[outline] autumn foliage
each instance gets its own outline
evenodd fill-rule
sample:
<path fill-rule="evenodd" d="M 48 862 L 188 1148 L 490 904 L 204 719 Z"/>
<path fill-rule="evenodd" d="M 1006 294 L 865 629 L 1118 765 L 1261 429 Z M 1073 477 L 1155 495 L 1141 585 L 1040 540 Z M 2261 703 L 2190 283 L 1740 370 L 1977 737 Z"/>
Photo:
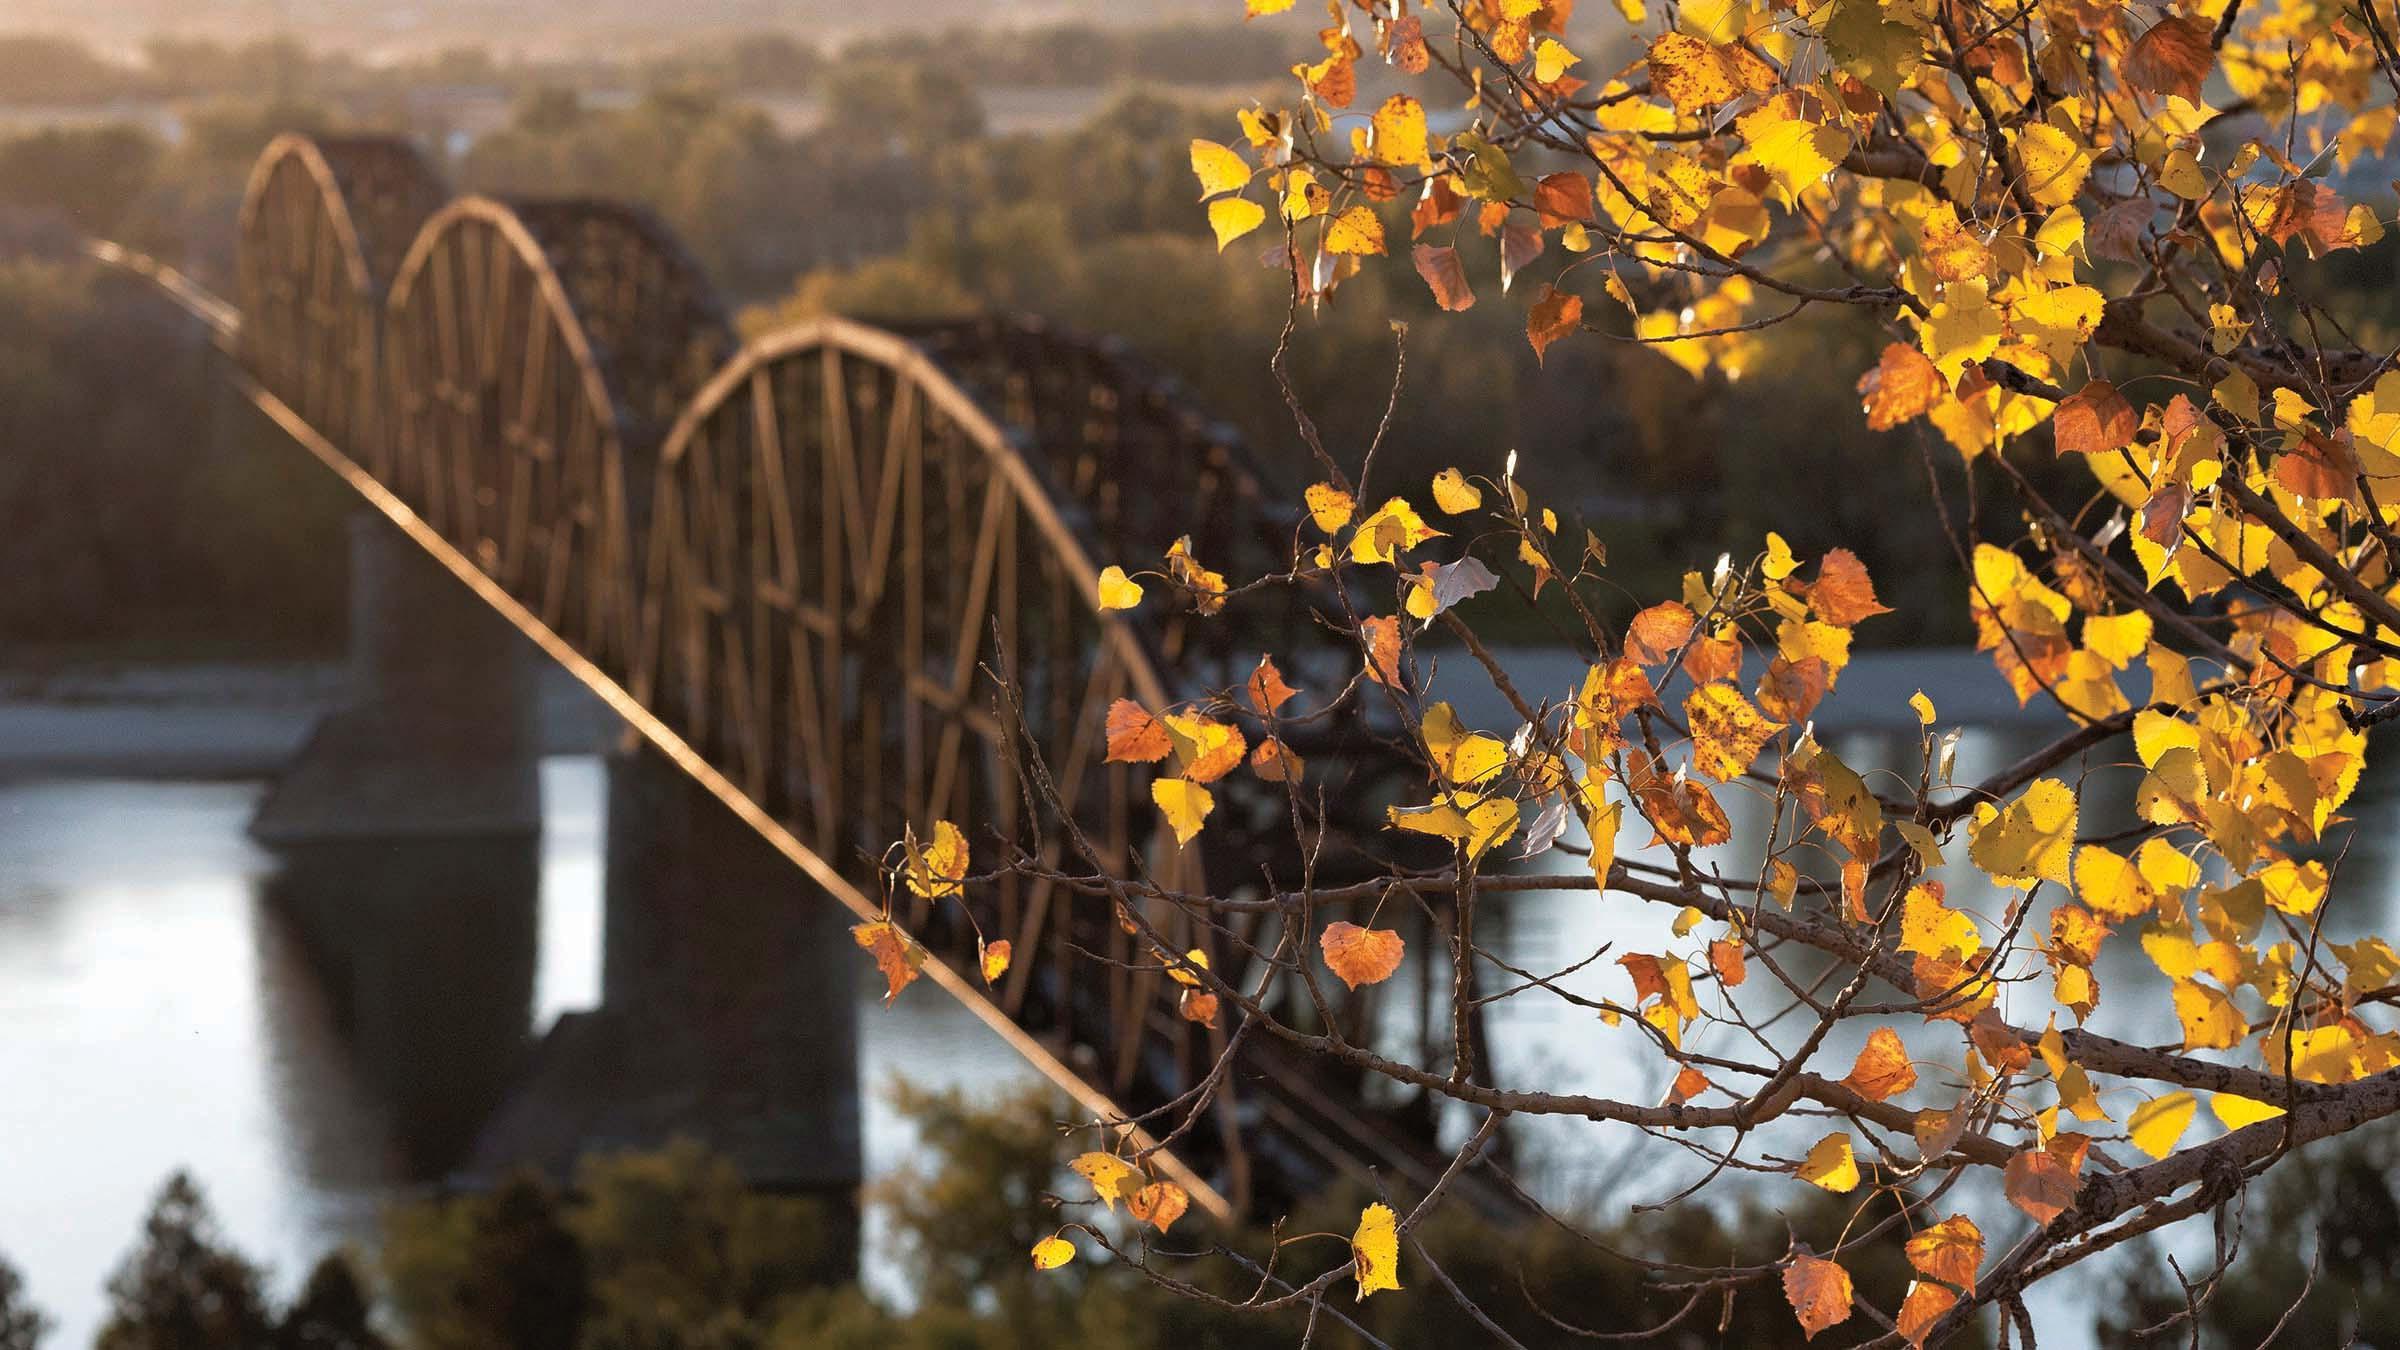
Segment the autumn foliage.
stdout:
<path fill-rule="evenodd" d="M 2376 243 L 2396 203 L 2374 161 L 2393 132 L 2400 57 L 2386 13 L 2310 3 L 1905 0 L 1647 5 L 1644 0 L 1333 0 L 1287 104 L 1246 108 L 1223 141 L 1194 141 L 1190 165 L 1215 238 L 1291 275 L 1295 324 L 1370 268 L 1391 268 L 1445 311 L 1519 304 L 1537 356 L 1564 342 L 1644 343 L 1692 373 L 1737 378 L 1764 347 L 1823 323 L 1874 324 L 1882 352 L 1868 369 L 1822 372 L 1857 386 L 1860 435 L 1887 431 L 1894 472 L 1921 475 L 1957 549 L 1956 599 L 2007 687 L 2056 716 L 2049 745 L 1976 781 L 1961 778 L 1937 688 L 1910 700 L 1920 760 L 1905 771 L 1846 764 L 1811 727 L 1885 605 L 1855 551 L 1803 556 L 1776 533 L 1629 604 L 1607 574 L 1605 538 L 1563 518 L 1503 446 L 1425 482 L 1397 483 L 1297 421 L 1316 462 L 1278 571 L 1227 578 L 1176 540 L 1098 574 L 1094 602 L 1133 621 L 1173 608 L 1238 628 L 1255 593 L 1298 590 L 1349 652 L 1331 680 L 1298 652 L 1266 652 L 1244 685 L 1108 710 L 1107 759 L 1141 766 L 1169 847 L 1198 848 L 1230 800 L 1282 802 L 1307 857 L 1334 828 L 1323 767 L 1292 748 L 1339 707 L 1373 718 L 1415 764 L 1415 787 L 1345 849 L 1377 860 L 1363 881 L 1217 876 L 1198 894 L 1089 849 L 1050 870 L 1142 930 L 1162 906 L 1212 926 L 1265 905 L 1281 934 L 1207 955 L 1154 943 L 1158 968 L 1188 987 L 1185 1011 L 1463 1105 L 1480 1124 L 1440 1184 L 1367 1208 L 1347 1250 L 1294 1237 L 1287 1278 L 1260 1286 L 1256 1307 L 1312 1305 L 1345 1279 L 1359 1296 L 1463 1297 L 1410 1267 L 1409 1232 L 1514 1116 L 1568 1116 L 1673 1138 L 1720 1172 L 1766 1172 L 1851 1199 L 1854 1220 L 1754 1263 L 1679 1252 L 1676 1288 L 1786 1302 L 1798 1328 L 1938 1345 L 1987 1314 L 2031 1340 L 2030 1285 L 2170 1223 L 2227 1212 L 2252 1178 L 2310 1142 L 2400 1111 L 2399 953 L 2375 935 L 2339 941 L 2323 925 L 2342 892 L 2337 838 L 2375 726 L 2400 708 L 2400 437 L 2400 374 L 2328 297 L 2327 258 Z M 1492 1078 L 1464 1015 L 1439 1062 L 1402 1062 L 1345 1035 L 1329 1012 L 1426 961 L 1443 987 L 1563 1000 L 1672 1083 L 1662 1099 L 1615 1100 Z M 1476 945 L 1474 905 L 1533 888 L 1657 910 L 1651 941 L 1601 957 L 1616 993 L 1584 1000 Z M 1567 688 L 1527 688 L 1475 633 L 1494 591 L 1563 615 L 1585 673 Z M 1079 1164 L 1099 1200 L 1163 1231 L 1182 1209 L 1122 1134 Z M 957 826 L 895 850 L 894 879 L 924 897 L 977 883 Z M 1897 1306 L 1862 1306 L 1848 1264 L 1867 1246 L 1898 1247 L 1918 1277 Z M 2143 1045 L 2085 1029 L 2117 1000 L 2170 1008 L 2181 1037 Z M 1941 494 L 1933 463 L 2010 502 L 2018 529 L 1990 538 Z M 1514 715 L 1478 728 L 1429 690 L 1435 652 L 1449 680 L 1478 675 Z M 906 935 L 874 923 L 859 932 L 896 992 L 915 972 Z M 1061 1264 L 1104 1232 L 1072 1223 L 1032 1258 Z M 2097 977 L 2108 946 L 2139 948 L 2140 979 Z M 1389 915 L 1427 904 L 1433 946 L 1411 945 Z M 1259 22 L 1301 22 L 1292 0 L 1247 0 Z M 1122 1250 L 1167 1281 L 1177 1257 Z"/>

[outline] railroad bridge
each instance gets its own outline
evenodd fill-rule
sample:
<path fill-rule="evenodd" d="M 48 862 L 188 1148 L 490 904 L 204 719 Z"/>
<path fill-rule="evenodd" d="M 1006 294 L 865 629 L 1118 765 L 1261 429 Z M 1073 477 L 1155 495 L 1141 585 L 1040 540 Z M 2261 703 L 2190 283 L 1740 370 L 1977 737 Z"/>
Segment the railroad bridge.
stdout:
<path fill-rule="evenodd" d="M 1030 323 L 980 320 L 894 331 L 823 318 L 741 343 L 700 270 L 650 214 L 614 203 L 455 197 L 405 141 L 284 136 L 261 156 L 241 211 L 236 294 L 222 300 L 171 269 L 103 243 L 96 255 L 147 274 L 212 327 L 238 389 L 373 507 L 353 544 L 355 701 L 329 720 L 263 806 L 254 833 L 296 858 L 362 843 L 388 851 L 538 822 L 522 636 L 605 700 L 635 744 L 611 763 L 605 1010 L 631 1013 L 581 1039 L 658 1042 L 652 1065 L 681 1056 L 701 1024 L 743 1059 L 719 1070 L 749 1105 L 716 1142 L 770 1175 L 776 1158 L 810 1160 L 782 1181 L 836 1187 L 859 1174 L 850 992 L 860 958 L 838 926 L 883 912 L 875 861 L 908 827 L 958 820 L 983 855 L 997 837 L 1054 858 L 1014 776 L 1023 750 L 1037 749 L 1084 829 L 1120 858 L 1135 849 L 1167 876 L 1237 885 L 1273 857 L 1277 808 L 1247 837 L 1235 801 L 1190 853 L 1176 849 L 1125 766 L 1103 763 L 1104 708 L 1120 696 L 1157 708 L 1183 692 L 1236 685 L 1260 653 L 1307 643 L 1304 605 L 1243 631 L 1185 616 L 1107 616 L 1095 610 L 1095 562 L 1152 558 L 1179 535 L 1215 567 L 1264 572 L 1290 550 L 1297 515 L 1267 500 L 1242 443 L 1115 349 Z M 1177 1016 L 1178 990 L 1096 897 L 1010 877 L 970 891 L 977 925 L 1018 954 L 996 986 L 978 977 L 974 927 L 918 899 L 893 914 L 931 953 L 923 972 L 1100 1120 L 1137 1120 L 1195 1087 L 1231 1034 Z M 1427 1182 L 1441 1159 L 1424 1109 L 1372 1108 L 1338 1069 L 1289 1061 L 1261 1037 L 1247 1042 L 1207 1124 L 1181 1137 L 1163 1165 L 1219 1216 L 1271 1203 L 1364 1161 Z M 547 1113 L 538 1104 L 471 1127 L 494 1166 L 574 1143 L 627 1142 L 692 1121 Z M 763 987 L 724 989 L 725 947 L 800 912 Z M 640 1046 L 599 1044 L 537 1055 L 562 1082 L 601 1072 L 551 1061 L 641 1059 Z M 1005 668 L 1021 697 L 1022 726 L 997 713 L 992 672 Z M 1164 913 L 1171 939 L 1210 949 L 1209 936 Z M 1352 776 L 1383 771 L 1354 749 Z"/>

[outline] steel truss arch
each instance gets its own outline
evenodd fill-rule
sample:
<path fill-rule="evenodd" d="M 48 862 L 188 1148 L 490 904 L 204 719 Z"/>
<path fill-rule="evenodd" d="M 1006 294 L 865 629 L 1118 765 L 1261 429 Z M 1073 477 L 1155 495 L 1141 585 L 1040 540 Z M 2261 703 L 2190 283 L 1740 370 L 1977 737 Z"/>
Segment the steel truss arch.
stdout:
<path fill-rule="evenodd" d="M 244 316 L 237 351 L 254 376 L 317 426 L 346 443 L 360 443 L 374 436 L 379 337 L 386 290 L 418 229 L 448 195 L 438 176 L 409 142 L 391 137 L 314 138 L 288 132 L 271 142 L 252 169 L 240 213 L 237 249 L 237 298 Z"/>

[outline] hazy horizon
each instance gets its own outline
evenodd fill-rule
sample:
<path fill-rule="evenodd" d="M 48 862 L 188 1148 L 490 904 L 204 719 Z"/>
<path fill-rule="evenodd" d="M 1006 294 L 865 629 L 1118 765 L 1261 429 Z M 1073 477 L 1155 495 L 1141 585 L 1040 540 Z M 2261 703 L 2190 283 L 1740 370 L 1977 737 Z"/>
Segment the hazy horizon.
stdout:
<path fill-rule="evenodd" d="M 1193 19 L 1239 20 L 1240 6 L 1227 0 L 915 0 L 908 4 L 860 5 L 854 0 L 691 0 L 667 9 L 649 0 L 424 0 L 395 4 L 379 0 L 0 0 L 0 33 L 37 32 L 71 36 L 124 54 L 158 35 L 243 40 L 283 35 L 312 46 L 367 55 L 403 55 L 465 42 L 528 56 L 576 56 L 622 51 L 624 43 L 672 42 L 716 32 L 780 30 L 825 44 L 866 33 L 905 28 L 932 32 L 963 25 L 1014 27 L 1064 20 L 1082 20 L 1120 26 Z"/>

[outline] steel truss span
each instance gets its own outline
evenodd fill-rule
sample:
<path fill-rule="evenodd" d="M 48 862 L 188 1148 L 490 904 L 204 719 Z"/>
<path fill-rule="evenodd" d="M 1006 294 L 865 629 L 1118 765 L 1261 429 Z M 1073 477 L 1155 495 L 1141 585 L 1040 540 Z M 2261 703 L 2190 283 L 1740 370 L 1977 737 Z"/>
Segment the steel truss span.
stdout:
<path fill-rule="evenodd" d="M 283 136 L 261 156 L 241 211 L 237 317 L 174 272 L 104 244 L 94 253 L 150 275 L 221 328 L 250 395 L 289 432 L 862 919 L 884 912 L 878 860 L 904 832 L 943 817 L 1058 863 L 1061 832 L 1028 818 L 1018 766 L 1037 761 L 1090 838 L 1180 887 L 1202 885 L 1203 854 L 1177 850 L 1126 766 L 1105 763 L 1104 709 L 1120 696 L 1165 706 L 1164 664 L 1217 688 L 1238 682 L 1260 648 L 1237 652 L 1229 625 L 1172 617 L 1142 625 L 1097 612 L 1095 561 L 1153 557 L 1182 533 L 1211 564 L 1263 572 L 1290 546 L 1293 516 L 1269 505 L 1240 441 L 1119 350 L 1031 323 L 989 320 L 890 331 L 828 317 L 740 344 L 699 268 L 649 213 L 609 202 L 452 198 L 415 150 L 395 139 Z M 900 891 L 892 915 L 928 948 L 927 978 L 966 1004 L 1091 1113 L 1113 1122 L 1163 1106 L 1197 1086 L 1226 1048 L 1226 1033 L 1179 1017 L 1179 992 L 1103 898 L 1011 875 L 935 906 Z M 1412 1176 L 1437 1160 L 1428 1134 L 1358 1106 L 1354 1084 L 1247 1043 L 1207 1116 L 1159 1164 L 1221 1217 L 1369 1158 Z M 977 940 L 1009 940 L 1016 960 L 994 987 L 978 975 Z M 1146 916 L 1181 947 L 1220 945 L 1178 911 Z M 1305 611 L 1296 605 L 1248 642 L 1305 642 Z"/>

